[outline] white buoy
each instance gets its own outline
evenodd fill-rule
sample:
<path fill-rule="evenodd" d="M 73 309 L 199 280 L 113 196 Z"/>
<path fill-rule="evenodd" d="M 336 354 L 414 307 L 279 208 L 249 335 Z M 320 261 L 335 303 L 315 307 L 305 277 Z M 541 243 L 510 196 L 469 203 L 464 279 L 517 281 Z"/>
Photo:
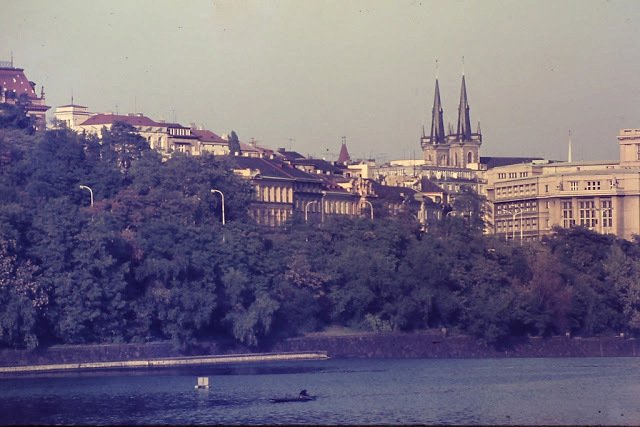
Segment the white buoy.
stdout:
<path fill-rule="evenodd" d="M 197 389 L 208 389 L 209 387 L 209 378 L 207 377 L 198 377 L 197 380 L 197 385 L 194 387 Z"/>

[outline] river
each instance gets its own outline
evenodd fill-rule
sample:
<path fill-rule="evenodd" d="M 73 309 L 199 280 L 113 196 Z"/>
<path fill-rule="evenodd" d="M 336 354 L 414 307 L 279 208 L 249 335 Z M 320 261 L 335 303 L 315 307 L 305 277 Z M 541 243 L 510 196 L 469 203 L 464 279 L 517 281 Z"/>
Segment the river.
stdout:
<path fill-rule="evenodd" d="M 170 369 L 47 374 L 0 377 L 0 424 L 81 424 L 85 425 L 142 424 L 406 424 L 540 425 L 640 425 L 640 358 L 589 358 L 549 359 L 338 359 L 314 361 Z M 271 403 L 270 398 L 297 394 L 302 388 L 318 398 L 311 402 Z M 207 390 L 195 390 L 196 376 L 209 376 L 211 388 Z"/>

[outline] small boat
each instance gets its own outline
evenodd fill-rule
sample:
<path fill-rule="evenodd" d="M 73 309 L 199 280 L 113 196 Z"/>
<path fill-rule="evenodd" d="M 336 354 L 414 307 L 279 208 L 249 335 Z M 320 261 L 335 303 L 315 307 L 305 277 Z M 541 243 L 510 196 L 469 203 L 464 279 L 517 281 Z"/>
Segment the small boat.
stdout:
<path fill-rule="evenodd" d="M 269 400 L 273 403 L 298 402 L 304 402 L 311 401 L 316 399 L 316 396 L 312 396 L 308 394 L 306 390 L 302 390 L 297 397 L 292 397 L 272 398 Z"/>
<path fill-rule="evenodd" d="M 316 397 L 314 396 L 298 396 L 296 397 L 292 397 L 274 398 L 268 399 L 273 403 L 295 402 L 303 402 L 312 401 L 316 399 Z"/>

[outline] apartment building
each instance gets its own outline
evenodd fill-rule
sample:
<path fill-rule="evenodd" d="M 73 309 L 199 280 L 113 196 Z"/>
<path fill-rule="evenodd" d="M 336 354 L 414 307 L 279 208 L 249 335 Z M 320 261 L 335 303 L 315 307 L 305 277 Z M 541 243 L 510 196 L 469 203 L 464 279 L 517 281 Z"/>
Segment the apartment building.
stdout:
<path fill-rule="evenodd" d="M 620 161 L 560 162 L 536 161 L 493 168 L 487 171 L 487 196 L 492 209 L 492 232 L 507 239 L 526 240 L 538 239 L 549 233 L 557 226 L 567 228 L 575 226 L 582 226 L 603 234 L 612 234 L 629 240 L 640 233 L 640 129 L 622 129 L 618 136 Z"/>
<path fill-rule="evenodd" d="M 71 104 L 57 107 L 55 111 L 55 119 L 57 123 L 77 132 L 101 136 L 103 129 L 110 129 L 116 121 L 126 123 L 134 127 L 139 134 L 147 140 L 151 148 L 156 150 L 165 156 L 169 156 L 175 152 L 197 155 L 208 153 L 223 155 L 229 153 L 228 142 L 210 130 L 199 128 L 194 124 L 190 126 L 184 126 L 178 123 L 169 123 L 161 120 L 156 121 L 140 113 L 131 113 L 124 115 L 111 113 L 95 113 L 89 112 L 87 107 L 71 103 Z"/>

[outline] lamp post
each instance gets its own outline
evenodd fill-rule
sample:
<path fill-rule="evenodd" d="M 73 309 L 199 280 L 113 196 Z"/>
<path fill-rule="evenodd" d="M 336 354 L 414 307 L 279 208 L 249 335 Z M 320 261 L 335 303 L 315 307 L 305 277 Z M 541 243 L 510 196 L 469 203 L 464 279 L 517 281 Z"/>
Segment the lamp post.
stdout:
<path fill-rule="evenodd" d="M 365 203 L 369 204 L 370 208 L 370 215 L 372 222 L 374 218 L 374 216 L 373 207 L 370 201 L 366 200 L 363 200 L 363 203 Z"/>
<path fill-rule="evenodd" d="M 312 201 L 309 201 L 305 203 L 304 208 L 305 224 L 308 220 L 308 206 L 311 204 L 318 203 L 317 199 Z"/>
<path fill-rule="evenodd" d="M 79 185 L 80 190 L 81 189 L 85 189 L 89 191 L 90 193 L 90 206 L 93 207 L 94 202 L 94 198 L 92 189 L 90 187 L 83 185 Z"/>
<path fill-rule="evenodd" d="M 513 226 L 512 233 L 512 240 L 515 240 L 515 232 L 516 230 L 515 219 L 517 215 L 520 215 L 520 240 L 522 244 L 523 237 L 522 220 L 522 216 L 523 210 L 520 208 L 516 207 L 513 212 L 506 209 L 502 209 L 503 213 L 511 214 L 512 216 L 512 228 Z M 507 240 L 507 237 L 508 233 L 509 232 L 505 231 L 505 240 Z"/>
<path fill-rule="evenodd" d="M 516 208 L 515 211 L 513 218 L 514 222 L 514 233 L 515 231 L 515 218 L 519 213 L 520 217 L 520 242 L 522 245 L 523 237 L 523 226 L 522 228 L 523 220 L 522 215 L 523 211 L 524 210 L 520 208 Z M 514 240 L 515 238 L 515 232 L 514 234 Z"/>
<path fill-rule="evenodd" d="M 222 192 L 222 191 L 215 189 L 210 189 L 211 193 L 219 193 L 221 197 L 221 202 L 222 224 L 224 227 L 225 223 L 225 212 L 224 195 Z"/>

